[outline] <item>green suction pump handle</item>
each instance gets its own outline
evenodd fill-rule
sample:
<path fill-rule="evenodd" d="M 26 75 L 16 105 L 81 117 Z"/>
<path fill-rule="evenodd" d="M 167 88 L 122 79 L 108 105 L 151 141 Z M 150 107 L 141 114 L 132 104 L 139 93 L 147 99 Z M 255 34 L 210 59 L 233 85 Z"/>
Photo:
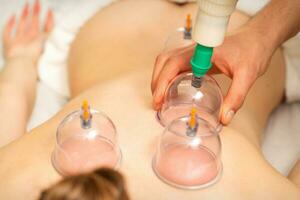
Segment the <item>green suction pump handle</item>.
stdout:
<path fill-rule="evenodd" d="M 200 78 L 204 76 L 208 72 L 212 65 L 211 60 L 213 52 L 213 47 L 208 47 L 198 44 L 196 46 L 193 58 L 191 59 L 192 71 L 194 76 L 198 78 Z"/>
<path fill-rule="evenodd" d="M 202 78 L 208 71 L 211 67 L 212 66 L 211 59 L 213 51 L 213 49 L 212 47 L 208 47 L 198 44 L 196 46 L 193 58 L 191 60 L 192 70 L 193 74 L 192 81 L 191 83 L 193 87 L 198 88 L 200 88 L 202 83 Z"/>

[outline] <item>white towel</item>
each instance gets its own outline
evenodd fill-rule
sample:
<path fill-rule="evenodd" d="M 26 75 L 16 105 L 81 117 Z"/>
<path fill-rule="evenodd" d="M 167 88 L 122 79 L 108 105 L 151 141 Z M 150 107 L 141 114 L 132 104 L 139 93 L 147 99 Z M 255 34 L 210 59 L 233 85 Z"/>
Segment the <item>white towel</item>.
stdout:
<path fill-rule="evenodd" d="M 92 16 L 100 9 L 114 2 L 114 0 L 94 0 L 86 1 L 80 0 L 82 1 L 76 1 L 76 5 L 69 8 L 65 8 L 64 12 L 60 12 L 60 15 L 55 17 L 58 19 L 56 21 L 57 23 L 47 42 L 45 46 L 45 52 L 41 58 L 39 64 L 39 76 L 41 81 L 64 97 L 68 97 L 69 93 L 67 73 L 67 58 L 70 46 L 81 26 Z M 75 3 L 74 1 L 71 2 Z"/>

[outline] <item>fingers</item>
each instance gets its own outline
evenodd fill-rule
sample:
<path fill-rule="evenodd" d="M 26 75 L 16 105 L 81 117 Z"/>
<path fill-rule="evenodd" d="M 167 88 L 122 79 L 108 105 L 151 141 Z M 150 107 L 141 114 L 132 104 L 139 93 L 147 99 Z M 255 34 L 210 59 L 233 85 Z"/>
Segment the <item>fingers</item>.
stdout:
<path fill-rule="evenodd" d="M 29 9 L 29 5 L 27 2 L 23 8 L 23 10 L 17 27 L 16 34 L 18 36 L 22 35 L 25 31 L 27 27 L 28 19 Z"/>
<path fill-rule="evenodd" d="M 156 84 L 159 77 L 159 75 L 162 69 L 169 58 L 169 55 L 167 54 L 163 54 L 165 55 L 160 55 L 156 58 L 155 65 L 152 75 L 151 90 L 153 94 L 155 89 L 156 88 Z"/>
<path fill-rule="evenodd" d="M 155 91 L 157 84 L 159 78 L 162 70 L 165 66 L 168 61 L 174 59 L 172 58 L 178 55 L 184 55 L 188 56 L 191 54 L 187 54 L 187 53 L 191 53 L 192 56 L 193 53 L 194 45 L 190 45 L 192 46 L 185 47 L 180 49 L 176 49 L 167 53 L 161 55 L 157 57 L 155 64 L 154 70 L 152 75 L 152 79 L 151 86 L 152 94 Z M 188 63 L 189 63 L 191 55 L 189 58 L 182 57 L 184 58 L 181 59 L 187 59 Z"/>
<path fill-rule="evenodd" d="M 256 78 L 251 74 L 247 72 L 249 71 L 243 70 L 245 71 L 240 71 L 235 74 L 234 74 L 233 78 L 232 83 L 226 96 L 223 104 L 221 121 L 224 125 L 228 125 L 233 118 L 235 114 L 238 110 L 243 104 L 246 97 L 248 93 Z"/>
<path fill-rule="evenodd" d="M 31 9 L 29 4 L 26 4 L 23 8 L 16 31 L 16 34 L 13 35 L 14 27 L 16 20 L 14 16 L 8 21 L 3 33 L 4 55 L 6 59 L 12 58 L 18 56 L 23 56 L 30 57 L 34 60 L 37 61 L 42 52 L 44 47 L 45 41 L 48 35 L 53 28 L 54 23 L 53 22 L 53 14 L 51 10 L 48 11 L 43 29 L 40 28 L 40 18 L 41 6 L 39 0 L 36 0 L 34 4 Z"/>
<path fill-rule="evenodd" d="M 156 110 L 160 109 L 161 105 L 162 105 L 165 92 L 169 84 L 175 76 L 176 77 L 179 73 L 190 70 L 190 60 L 193 54 L 193 49 L 191 50 L 188 48 L 178 54 L 167 60 L 160 73 L 158 76 L 157 81 L 155 84 L 154 92 L 153 97 L 153 108 Z"/>
<path fill-rule="evenodd" d="M 47 13 L 47 15 L 44 28 L 44 32 L 48 35 L 52 30 L 54 26 L 54 21 L 53 12 L 50 8 Z"/>
<path fill-rule="evenodd" d="M 33 7 L 32 16 L 30 26 L 30 31 L 31 35 L 35 36 L 35 35 L 39 33 L 40 29 L 39 26 L 39 22 L 41 6 L 39 0 L 36 0 Z"/>
<path fill-rule="evenodd" d="M 209 75 L 218 74 L 222 73 L 218 67 L 214 65 L 212 65 L 211 69 L 206 73 Z"/>
<path fill-rule="evenodd" d="M 7 45 L 9 42 L 12 35 L 13 30 L 16 20 L 16 16 L 14 15 L 13 14 L 7 22 L 4 29 L 3 35 L 3 39 L 4 45 Z"/>
<path fill-rule="evenodd" d="M 51 9 L 48 10 L 46 17 L 45 24 L 43 30 L 40 29 L 40 19 L 41 5 L 39 1 L 40 0 L 36 0 L 32 8 L 31 18 L 29 20 L 30 14 L 30 7 L 28 3 L 24 6 L 19 22 L 16 33 L 17 37 L 21 37 L 28 34 L 28 32 L 31 37 L 34 37 L 42 31 L 46 33 L 47 34 L 49 34 L 53 28 L 54 24 L 54 20 L 53 13 Z"/>
<path fill-rule="evenodd" d="M 163 99 L 165 91 L 169 83 L 180 71 L 179 67 L 178 67 L 175 59 L 171 60 L 169 60 L 166 64 L 158 78 L 157 85 L 153 94 L 153 108 L 156 110 L 160 109 L 161 106 L 163 102 Z"/>

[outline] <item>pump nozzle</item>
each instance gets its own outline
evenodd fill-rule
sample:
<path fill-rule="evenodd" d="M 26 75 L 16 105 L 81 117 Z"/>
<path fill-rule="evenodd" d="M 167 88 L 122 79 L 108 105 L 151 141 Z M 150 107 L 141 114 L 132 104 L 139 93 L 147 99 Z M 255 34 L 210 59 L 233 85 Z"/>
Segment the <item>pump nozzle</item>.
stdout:
<path fill-rule="evenodd" d="M 192 78 L 192 83 L 191 83 L 193 87 L 197 88 L 197 89 L 201 87 L 203 78 L 201 77 L 196 77 L 195 74 Z"/>

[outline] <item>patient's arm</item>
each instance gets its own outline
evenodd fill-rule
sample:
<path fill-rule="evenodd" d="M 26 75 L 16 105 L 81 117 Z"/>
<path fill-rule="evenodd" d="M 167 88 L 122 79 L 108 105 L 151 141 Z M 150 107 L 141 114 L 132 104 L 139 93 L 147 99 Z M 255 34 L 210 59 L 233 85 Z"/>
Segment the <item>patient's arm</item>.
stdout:
<path fill-rule="evenodd" d="M 35 99 L 37 78 L 37 62 L 42 52 L 47 33 L 52 29 L 52 15 L 51 10 L 48 15 L 44 30 L 40 30 L 39 22 L 40 6 L 37 0 L 31 12 L 29 10 L 29 4 L 25 5 L 14 35 L 14 30 L 16 26 L 16 21 L 15 16 L 11 17 L 4 28 L 3 37 L 4 51 L 5 65 L 0 74 L 0 109 L 2 114 L 0 118 L 0 147 L 14 140 L 24 133 L 26 132 L 26 127 L 28 119 L 32 111 Z"/>

